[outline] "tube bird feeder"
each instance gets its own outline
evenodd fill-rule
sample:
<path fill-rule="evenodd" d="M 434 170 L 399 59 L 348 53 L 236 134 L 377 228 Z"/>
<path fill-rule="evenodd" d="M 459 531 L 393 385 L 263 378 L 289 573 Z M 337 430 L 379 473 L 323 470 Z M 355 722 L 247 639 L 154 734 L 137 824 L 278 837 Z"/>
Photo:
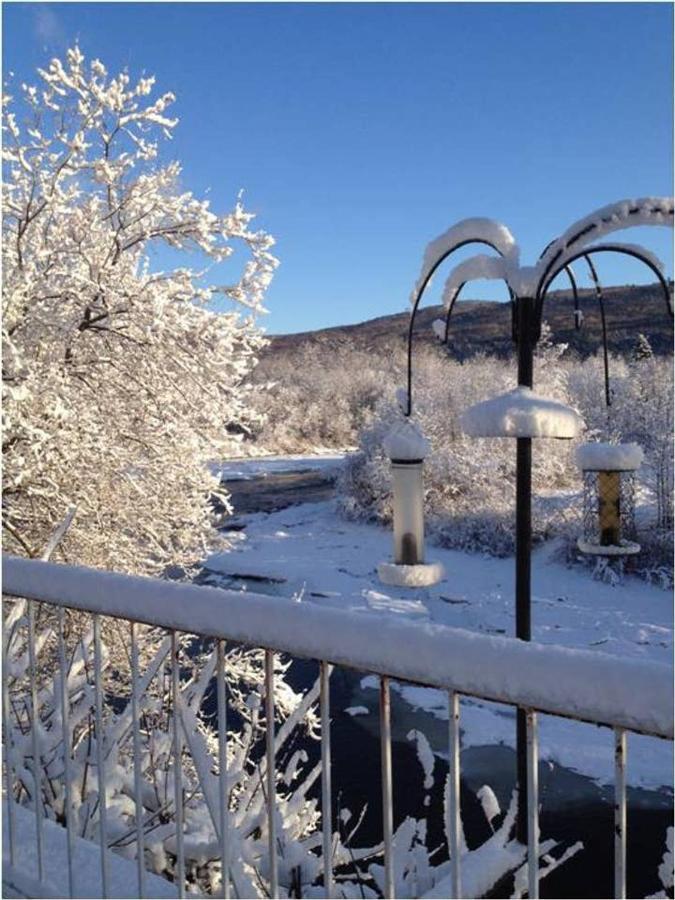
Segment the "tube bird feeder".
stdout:
<path fill-rule="evenodd" d="M 630 538 L 634 537 L 635 475 L 643 460 L 643 450 L 636 444 L 615 444 L 597 442 L 580 445 L 576 452 L 576 461 L 583 474 L 584 486 L 583 536 L 579 537 L 577 545 L 581 553 L 598 556 L 625 556 L 640 553 L 640 545 Z"/>
<path fill-rule="evenodd" d="M 431 446 L 418 426 L 407 418 L 391 427 L 383 442 L 384 449 L 391 462 L 393 494 L 394 561 L 378 564 L 378 576 L 382 582 L 389 585 L 413 587 L 431 586 L 441 580 L 444 573 L 440 563 L 426 563 L 424 545 L 424 505 L 423 464 Z"/>

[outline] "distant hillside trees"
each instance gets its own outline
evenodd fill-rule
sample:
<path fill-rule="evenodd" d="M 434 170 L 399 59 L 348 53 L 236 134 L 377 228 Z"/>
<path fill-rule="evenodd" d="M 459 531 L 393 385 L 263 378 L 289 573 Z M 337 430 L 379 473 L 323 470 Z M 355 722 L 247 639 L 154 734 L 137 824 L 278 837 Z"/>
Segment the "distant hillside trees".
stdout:
<path fill-rule="evenodd" d="M 255 406 L 260 414 L 260 424 L 255 433 L 258 445 L 269 451 L 294 453 L 322 449 L 347 448 L 355 445 L 359 431 L 370 421 L 382 396 L 396 387 L 396 366 L 391 357 L 355 350 L 351 346 L 323 348 L 319 345 L 305 345 L 279 356 L 271 355 L 264 358 L 253 374 L 253 393 Z"/>
<path fill-rule="evenodd" d="M 37 85 L 20 85 L 17 98 L 5 96 L 3 170 L 3 367 L 4 453 L 3 522 L 7 551 L 41 555 L 55 526 L 71 511 L 75 516 L 59 550 L 62 559 L 118 569 L 153 571 L 190 557 L 201 545 L 210 523 L 208 495 L 221 489 L 203 463 L 231 454 L 235 432 L 249 429 L 253 421 L 241 380 L 250 372 L 263 341 L 255 319 L 276 264 L 269 234 L 251 229 L 252 216 L 239 202 L 228 212 L 218 214 L 184 187 L 180 163 L 160 160 L 161 145 L 170 139 L 178 120 L 170 115 L 174 94 L 154 95 L 154 78 L 109 74 L 101 60 L 88 61 L 77 47 L 39 71 Z M 224 278 L 210 271 L 229 258 L 238 244 L 245 255 Z M 209 305 L 216 296 L 232 301 L 230 312 L 216 315 Z M 151 265 L 151 254 L 161 249 L 162 271 Z"/>

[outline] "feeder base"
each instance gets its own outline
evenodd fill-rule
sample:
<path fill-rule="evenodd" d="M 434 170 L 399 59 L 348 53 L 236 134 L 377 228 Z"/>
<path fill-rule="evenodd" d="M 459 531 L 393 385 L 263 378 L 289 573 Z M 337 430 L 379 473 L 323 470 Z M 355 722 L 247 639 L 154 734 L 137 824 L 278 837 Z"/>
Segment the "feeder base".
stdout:
<path fill-rule="evenodd" d="M 634 555 L 640 552 L 641 546 L 635 542 L 624 540 L 618 545 L 602 545 L 598 543 L 590 542 L 583 539 L 579 538 L 577 542 L 578 549 L 583 553 L 590 555 L 612 557 L 616 557 Z"/>
<path fill-rule="evenodd" d="M 393 586 L 408 587 L 425 587 L 434 585 L 441 581 L 445 574 L 443 566 L 439 563 L 434 563 L 411 565 L 402 565 L 391 563 L 379 563 L 378 568 L 378 577 L 382 583 Z"/>

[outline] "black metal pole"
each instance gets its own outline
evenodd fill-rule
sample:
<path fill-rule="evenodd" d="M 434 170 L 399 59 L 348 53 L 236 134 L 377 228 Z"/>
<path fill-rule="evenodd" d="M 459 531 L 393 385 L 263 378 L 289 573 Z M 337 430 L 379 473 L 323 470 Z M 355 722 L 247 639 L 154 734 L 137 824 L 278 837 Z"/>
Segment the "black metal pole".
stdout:
<path fill-rule="evenodd" d="M 531 549 L 532 537 L 531 514 L 532 482 L 532 439 L 528 437 L 517 438 L 516 501 L 516 637 L 527 641 L 531 640 Z M 518 385 L 528 387 L 533 387 L 533 356 L 536 339 L 534 328 L 534 299 L 527 297 L 516 299 L 516 330 L 518 354 Z M 516 825 L 517 839 L 522 843 L 527 843 L 527 743 L 525 710 L 517 708 L 517 733 L 516 737 L 518 798 L 518 813 Z"/>

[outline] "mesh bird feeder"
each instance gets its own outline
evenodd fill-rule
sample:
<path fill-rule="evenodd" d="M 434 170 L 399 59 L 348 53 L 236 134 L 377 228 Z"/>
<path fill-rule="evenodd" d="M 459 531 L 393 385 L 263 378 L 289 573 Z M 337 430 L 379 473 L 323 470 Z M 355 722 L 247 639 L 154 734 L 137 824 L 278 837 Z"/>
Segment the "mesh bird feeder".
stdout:
<path fill-rule="evenodd" d="M 635 502 L 636 472 L 643 461 L 643 453 L 638 444 L 613 444 L 597 442 L 580 445 L 576 450 L 576 461 L 584 476 L 583 535 L 577 540 L 577 546 L 582 553 L 599 556 L 624 556 L 638 554 L 641 546 L 632 539 L 635 534 L 634 510 Z"/>
<path fill-rule="evenodd" d="M 383 441 L 384 448 L 391 462 L 393 493 L 394 561 L 382 563 L 378 566 L 378 576 L 384 584 L 413 587 L 433 585 L 443 578 L 443 567 L 438 563 L 426 563 L 424 547 L 424 508 L 423 463 L 430 449 L 428 441 L 416 425 L 407 418 L 393 426 Z"/>

